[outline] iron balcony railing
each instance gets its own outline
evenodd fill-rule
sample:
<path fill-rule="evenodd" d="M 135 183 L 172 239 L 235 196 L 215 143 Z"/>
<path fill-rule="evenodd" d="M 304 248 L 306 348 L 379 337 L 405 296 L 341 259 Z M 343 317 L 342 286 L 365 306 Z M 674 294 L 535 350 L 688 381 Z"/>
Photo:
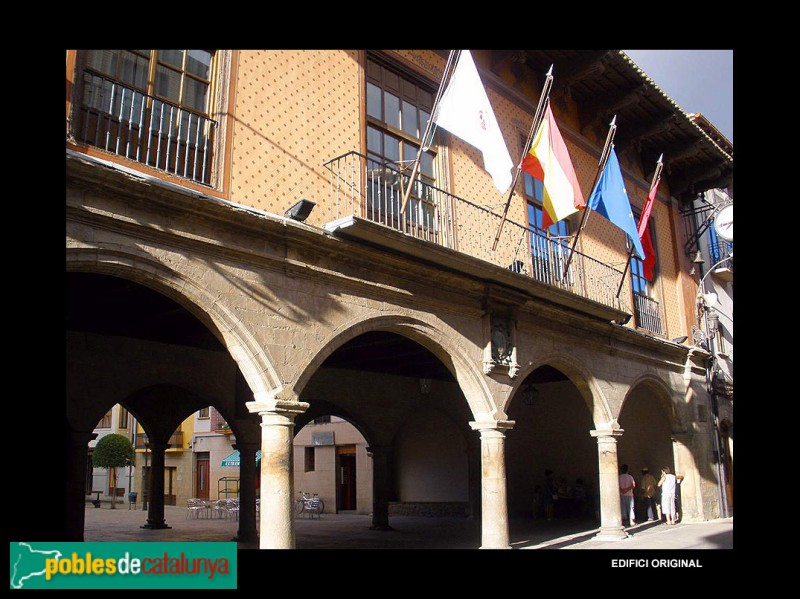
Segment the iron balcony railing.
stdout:
<path fill-rule="evenodd" d="M 69 131 L 77 142 L 88 144 L 175 175 L 208 185 L 211 179 L 212 151 L 217 125 L 215 121 L 195 112 L 146 94 L 86 69 L 83 73 L 82 97 L 77 107 L 74 120 Z"/>
<path fill-rule="evenodd" d="M 502 217 L 489 209 L 472 203 L 422 181 L 415 181 L 404 215 L 400 215 L 403 193 L 409 182 L 409 174 L 401 174 L 395 165 L 351 151 L 323 163 L 330 174 L 332 220 L 355 215 L 402 232 L 408 235 L 446 247 L 528 276 L 542 282 L 617 309 L 631 311 L 617 296 L 617 288 L 623 275 L 622 271 L 576 251 L 566 275 L 564 269 L 571 246 L 571 240 L 547 237 L 544 233 L 506 219 L 496 250 L 491 249 Z"/>
<path fill-rule="evenodd" d="M 184 438 L 183 431 L 175 431 L 171 436 L 168 442 L 170 449 L 182 449 Z M 134 447 L 136 449 L 145 449 L 147 443 L 149 443 L 148 435 L 145 433 L 136 433 Z"/>
<path fill-rule="evenodd" d="M 658 335 L 662 334 L 662 327 L 659 302 L 639 293 L 634 293 L 634 315 L 636 325 Z"/>
<path fill-rule="evenodd" d="M 713 240 L 709 240 L 709 250 L 711 263 L 716 264 L 731 256 L 733 252 L 733 244 L 719 239 L 715 237 Z"/>

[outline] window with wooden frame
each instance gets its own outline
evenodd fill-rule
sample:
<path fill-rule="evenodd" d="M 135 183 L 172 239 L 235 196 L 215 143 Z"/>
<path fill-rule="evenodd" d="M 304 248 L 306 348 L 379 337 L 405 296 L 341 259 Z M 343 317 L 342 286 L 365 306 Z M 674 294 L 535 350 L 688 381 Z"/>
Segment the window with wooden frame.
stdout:
<path fill-rule="evenodd" d="M 543 221 L 543 203 L 544 195 L 543 182 L 523 171 L 524 190 L 527 206 L 527 214 L 531 259 L 532 277 L 549 284 L 563 280 L 564 276 L 563 270 L 571 248 L 570 237 L 570 224 L 568 219 L 563 219 L 544 229 L 542 225 Z"/>
<path fill-rule="evenodd" d="M 400 229 L 400 211 L 403 195 L 429 119 L 436 91 L 401 69 L 380 62 L 372 57 L 368 57 L 366 63 L 367 175 L 367 198 L 366 215 L 369 219 Z M 432 143 L 430 149 L 422 154 L 419 170 L 405 213 L 406 224 L 429 228 L 435 228 L 434 200 L 436 177 L 436 146 Z"/>
<path fill-rule="evenodd" d="M 77 81 L 79 89 L 71 132 L 77 142 L 85 143 L 200 183 L 210 184 L 211 179 L 213 142 L 217 126 L 210 114 L 215 52 L 210 50 L 87 50 L 79 53 Z"/>
<path fill-rule="evenodd" d="M 127 409 L 122 406 L 119 406 L 118 417 L 118 429 L 128 429 L 129 417 L 129 413 Z"/>
<path fill-rule="evenodd" d="M 659 302 L 652 297 L 653 288 L 651 284 L 657 275 L 657 262 L 653 269 L 653 279 L 649 280 L 646 275 L 643 260 L 631 253 L 629 260 L 631 288 L 633 294 L 635 323 L 638 327 L 643 328 L 653 333 L 662 334 L 662 326 Z M 654 227 L 653 217 L 651 217 L 647 233 L 650 237 L 655 253 L 655 244 L 652 234 Z M 634 209 L 634 219 L 638 226 L 641 215 L 639 211 Z M 626 235 L 628 253 L 631 252 L 631 243 Z"/>
<path fill-rule="evenodd" d="M 198 418 L 205 419 L 210 418 L 210 407 L 206 407 L 201 409 L 198 411 Z"/>
<path fill-rule="evenodd" d="M 112 410 L 109 410 L 103 417 L 97 427 L 98 428 L 111 428 L 112 420 Z"/>

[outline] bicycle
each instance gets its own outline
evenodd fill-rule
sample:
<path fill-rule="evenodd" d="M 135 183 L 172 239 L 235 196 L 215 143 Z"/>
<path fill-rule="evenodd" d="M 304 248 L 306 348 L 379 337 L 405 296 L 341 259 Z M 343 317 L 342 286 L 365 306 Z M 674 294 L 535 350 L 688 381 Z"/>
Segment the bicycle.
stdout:
<path fill-rule="evenodd" d="M 324 512 L 324 503 L 317 493 L 311 494 L 300 490 L 300 498 L 295 500 L 295 515 L 298 516 L 302 514 L 307 513 L 312 516 L 316 514 L 318 517 Z"/>

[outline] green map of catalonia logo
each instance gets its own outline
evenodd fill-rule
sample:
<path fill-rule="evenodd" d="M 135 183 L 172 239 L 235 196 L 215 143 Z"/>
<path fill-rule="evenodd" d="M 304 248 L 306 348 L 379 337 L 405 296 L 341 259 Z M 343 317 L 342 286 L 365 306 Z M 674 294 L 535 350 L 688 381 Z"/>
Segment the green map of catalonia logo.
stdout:
<path fill-rule="evenodd" d="M 35 549 L 28 543 L 20 542 L 10 544 L 11 573 L 10 584 L 11 588 L 18 589 L 23 588 L 26 582 L 30 579 L 36 577 L 44 577 L 46 570 L 46 559 L 58 559 L 62 557 L 62 553 L 57 550 L 39 550 Z M 41 585 L 29 582 L 28 587 L 36 587 L 41 588 Z"/>
<path fill-rule="evenodd" d="M 10 542 L 10 589 L 21 589 L 236 589 L 237 544 L 233 542 L 221 543 L 208 542 L 179 543 L 175 542 L 101 543 L 79 542 L 43 543 Z"/>

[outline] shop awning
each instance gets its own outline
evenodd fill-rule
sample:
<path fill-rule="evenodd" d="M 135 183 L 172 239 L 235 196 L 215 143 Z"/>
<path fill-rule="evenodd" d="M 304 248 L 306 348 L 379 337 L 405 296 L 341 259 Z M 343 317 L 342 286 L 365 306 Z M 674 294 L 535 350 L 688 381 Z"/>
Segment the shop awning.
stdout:
<path fill-rule="evenodd" d="M 236 450 L 221 461 L 221 467 L 240 467 L 240 454 L 238 450 Z M 261 456 L 261 451 L 257 449 L 256 456 L 256 463 L 260 462 Z"/>

